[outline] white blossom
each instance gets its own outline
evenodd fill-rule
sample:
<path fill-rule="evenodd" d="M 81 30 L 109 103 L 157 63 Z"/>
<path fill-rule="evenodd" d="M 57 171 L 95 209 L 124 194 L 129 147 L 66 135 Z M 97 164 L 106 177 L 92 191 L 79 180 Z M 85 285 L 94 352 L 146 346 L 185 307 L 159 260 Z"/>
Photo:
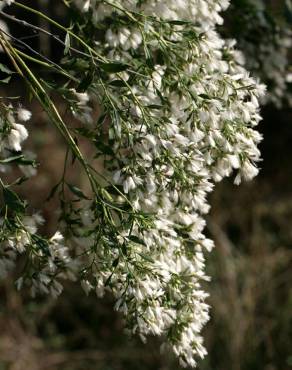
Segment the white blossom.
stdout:
<path fill-rule="evenodd" d="M 18 108 L 17 113 L 17 114 L 19 121 L 21 121 L 25 122 L 31 119 L 32 114 L 31 113 L 29 110 L 22 108 Z"/>

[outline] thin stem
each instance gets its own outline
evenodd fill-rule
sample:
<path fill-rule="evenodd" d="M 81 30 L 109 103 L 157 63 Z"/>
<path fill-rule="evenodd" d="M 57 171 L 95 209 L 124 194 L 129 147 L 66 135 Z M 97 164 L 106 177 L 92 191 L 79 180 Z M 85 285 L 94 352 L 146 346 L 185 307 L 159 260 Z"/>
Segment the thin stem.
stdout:
<path fill-rule="evenodd" d="M 61 133 L 64 138 L 69 145 L 72 151 L 82 165 L 86 172 L 92 187 L 92 189 L 95 193 L 95 187 L 96 183 L 93 179 L 89 168 L 83 156 L 70 133 L 67 127 L 63 121 L 56 107 L 46 92 L 41 85 L 38 80 L 31 71 L 26 64 L 13 47 L 2 35 L 2 42 L 6 51 L 12 60 L 15 66 L 17 71 L 21 74 L 22 77 L 26 78 L 16 62 L 16 60 L 20 63 L 27 73 L 30 82 L 29 84 L 34 94 L 46 111 L 49 116 L 56 127 Z M 40 91 L 43 98 L 39 95 L 38 90 Z"/>
<path fill-rule="evenodd" d="M 5 185 L 2 180 L 0 176 L 0 184 L 2 188 L 5 188 Z"/>
<path fill-rule="evenodd" d="M 67 47 L 64 41 L 63 41 L 58 37 L 60 36 L 55 35 L 52 33 L 39 27 L 29 23 L 24 20 L 16 18 L 15 16 L 12 16 L 2 11 L 0 11 L 0 14 L 6 18 L 13 21 L 18 23 L 26 27 L 33 29 L 37 31 L 45 34 L 51 37 L 58 42 L 64 46 Z M 83 52 L 71 46 L 69 46 L 69 49 L 74 52 L 80 55 L 88 57 L 93 57 L 91 55 Z"/>
<path fill-rule="evenodd" d="M 31 56 L 15 48 L 15 50 L 18 54 L 27 59 L 35 63 L 43 66 L 47 68 L 51 68 L 55 70 L 57 72 L 68 78 L 77 83 L 81 82 L 75 77 L 68 73 L 63 69 L 54 63 L 50 64 L 39 60 L 39 59 L 34 58 Z"/>
<path fill-rule="evenodd" d="M 41 12 L 34 9 L 23 4 L 16 2 L 14 2 L 14 6 L 15 5 L 22 8 L 43 18 L 58 28 L 69 34 L 71 36 L 77 40 L 84 46 L 92 53 L 96 55 L 99 59 L 99 61 L 103 62 L 107 62 L 106 58 L 102 56 L 101 56 L 83 40 L 68 28 L 65 27 L 49 17 Z"/>

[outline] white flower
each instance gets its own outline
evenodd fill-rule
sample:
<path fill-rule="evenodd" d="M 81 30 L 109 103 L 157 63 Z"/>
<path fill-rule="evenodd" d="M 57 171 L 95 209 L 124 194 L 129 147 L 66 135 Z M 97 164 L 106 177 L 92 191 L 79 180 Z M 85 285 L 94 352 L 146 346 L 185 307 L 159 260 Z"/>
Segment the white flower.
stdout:
<path fill-rule="evenodd" d="M 292 73 L 288 73 L 286 76 L 286 82 L 291 83 L 292 83 Z"/>
<path fill-rule="evenodd" d="M 242 171 L 241 171 L 244 178 L 244 179 L 249 180 L 253 179 L 257 175 L 259 171 L 257 167 L 252 164 L 251 163 L 250 161 L 246 160 L 243 165 L 242 167 Z"/>
<path fill-rule="evenodd" d="M 136 185 L 134 181 L 132 176 L 128 176 L 123 183 L 124 192 L 127 194 L 131 190 L 135 189 L 136 187 Z"/>
<path fill-rule="evenodd" d="M 57 243 L 57 244 L 62 242 L 64 238 L 62 234 L 58 231 L 56 231 L 54 235 L 51 237 L 50 241 L 53 243 Z"/>
<path fill-rule="evenodd" d="M 81 93 L 76 91 L 73 87 L 72 89 L 70 89 L 77 99 L 80 105 L 85 105 L 89 100 L 89 96 L 87 92 L 81 92 Z"/>
<path fill-rule="evenodd" d="M 82 280 L 81 283 L 81 285 L 87 296 L 89 293 L 93 288 L 92 284 L 87 280 Z"/>
<path fill-rule="evenodd" d="M 16 151 L 21 151 L 21 145 L 23 141 L 27 139 L 28 135 L 28 133 L 26 129 L 23 125 L 14 123 L 12 123 L 11 131 L 10 132 L 7 139 L 7 143 L 9 148 Z"/>
<path fill-rule="evenodd" d="M 18 118 L 19 120 L 24 122 L 30 120 L 32 115 L 30 111 L 26 109 L 22 108 L 18 108 L 17 112 Z"/>
<path fill-rule="evenodd" d="M 87 12 L 89 10 L 90 4 L 90 0 L 87 0 L 83 6 L 83 11 Z"/>

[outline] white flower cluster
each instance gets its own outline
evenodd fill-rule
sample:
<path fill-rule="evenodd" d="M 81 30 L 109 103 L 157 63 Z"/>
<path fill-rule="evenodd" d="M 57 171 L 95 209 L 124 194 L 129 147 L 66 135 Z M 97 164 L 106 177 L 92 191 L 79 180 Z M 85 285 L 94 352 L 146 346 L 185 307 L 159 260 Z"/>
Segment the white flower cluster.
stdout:
<path fill-rule="evenodd" d="M 223 24 L 223 19 L 219 13 L 227 8 L 229 4 L 229 0 L 222 0 L 218 1 L 208 0 L 169 0 L 165 1 L 157 0 L 144 1 L 142 2 L 138 0 L 111 0 L 107 1 L 93 0 L 88 0 L 84 2 L 83 0 L 75 0 L 76 5 L 85 12 L 91 9 L 93 22 L 95 23 L 109 16 L 115 12 L 123 12 L 121 9 L 140 12 L 147 15 L 153 15 L 162 19 L 180 20 L 203 21 L 200 25 L 206 28 L 215 24 Z"/>
<path fill-rule="evenodd" d="M 195 366 L 197 357 L 204 358 L 206 351 L 202 342 L 201 331 L 208 318 L 207 294 L 201 288 L 201 282 L 208 279 L 204 271 L 204 253 L 212 249 L 214 243 L 203 234 L 205 223 L 204 216 L 209 210 L 207 195 L 213 188 L 213 184 L 237 171 L 235 182 L 240 183 L 241 179 L 251 180 L 258 172 L 255 162 L 259 160 L 260 154 L 257 145 L 262 137 L 254 128 L 260 120 L 258 99 L 263 95 L 265 88 L 252 78 L 241 63 L 243 57 L 234 48 L 234 41 L 224 41 L 215 31 L 215 25 L 223 23 L 219 12 L 228 6 L 228 0 L 189 0 L 141 1 L 135 0 L 113 1 L 102 1 L 94 0 L 83 2 L 76 0 L 77 5 L 87 12 L 91 7 L 94 24 L 108 17 L 106 24 L 110 24 L 112 13 L 116 14 L 111 26 L 105 32 L 105 44 L 97 44 L 97 51 L 107 50 L 109 59 L 129 64 L 136 60 L 145 61 L 145 49 L 156 61 L 150 74 L 144 78 L 142 72 L 131 79 L 130 70 L 118 75 L 130 89 L 112 88 L 111 105 L 117 104 L 117 110 L 127 112 L 125 118 L 117 121 L 113 115 L 109 138 L 113 145 L 114 155 L 112 160 L 105 162 L 106 167 L 116 185 L 121 188 L 136 211 L 152 217 L 147 227 L 141 228 L 137 222 L 128 227 L 121 223 L 116 245 L 107 244 L 105 236 L 95 251 L 91 265 L 95 265 L 95 281 L 84 280 L 83 287 L 87 292 L 95 286 L 99 297 L 105 288 L 111 289 L 117 299 L 116 308 L 124 313 L 129 327 L 144 339 L 147 334 L 162 335 L 179 359 L 182 366 Z M 93 205 L 83 213 L 83 236 L 76 240 L 86 249 L 95 244 L 97 224 Z M 124 18 L 119 26 L 117 15 L 128 17 L 129 27 L 125 26 Z M 164 26 L 165 38 L 158 28 Z M 121 196 L 115 199 L 122 203 L 125 199 Z M 139 18 L 139 13 L 143 13 L 144 17 Z M 162 54 L 161 59 L 155 57 Z"/>
<path fill-rule="evenodd" d="M 85 123 L 90 124 L 92 123 L 92 109 L 89 105 L 90 97 L 87 92 L 77 92 L 74 88 L 70 88 L 70 93 L 72 94 L 71 103 L 71 110 L 74 117 Z"/>
<path fill-rule="evenodd" d="M 17 256 L 22 254 L 26 251 L 26 247 L 30 242 L 30 235 L 34 235 L 37 231 L 37 227 L 43 223 L 43 218 L 37 213 L 31 216 L 24 216 L 21 220 L 22 228 L 20 228 L 15 232 L 9 233 L 9 235 L 5 234 L 5 238 L 1 237 L 0 246 L 0 279 L 5 278 L 10 271 L 15 267 L 15 263 Z M 1 218 L 0 223 L 2 231 L 3 233 L 6 227 L 5 220 Z"/>
<path fill-rule="evenodd" d="M 1 200 L 3 199 L 1 206 L 2 211 L 5 210 L 0 221 L 0 279 L 5 278 L 10 271 L 14 268 L 18 257 L 22 254 L 30 262 L 26 265 L 30 267 L 25 272 L 25 276 L 21 276 L 17 282 L 17 286 L 20 288 L 26 280 L 30 282 L 32 296 L 37 292 L 48 293 L 55 297 L 62 292 L 62 287 L 57 278 L 68 278 L 73 279 L 73 269 L 74 265 L 68 253 L 68 248 L 64 246 L 62 235 L 58 232 L 49 240 L 38 235 L 38 229 L 44 222 L 43 218 L 36 212 L 31 216 L 26 212 L 27 204 L 21 200 L 18 196 L 1 178 Z M 24 156 L 22 149 L 23 143 L 28 138 L 28 132 L 24 125 L 16 122 L 28 122 L 31 118 L 31 112 L 22 107 L 16 109 L 11 105 L 6 105 L 1 102 L 0 129 L 0 168 L 1 172 L 8 172 L 14 163 L 17 164 L 19 169 L 28 177 L 36 174 L 36 170 L 33 164 L 34 154 L 28 151 Z"/>
<path fill-rule="evenodd" d="M 36 272 L 32 278 L 31 291 L 32 297 L 37 293 L 48 294 L 55 298 L 60 295 L 63 289 L 60 279 L 65 280 L 75 280 L 76 263 L 70 258 L 68 247 L 64 245 L 64 239 L 61 233 L 58 230 L 47 242 L 46 249 L 36 251 L 34 258 L 38 264 L 40 260 L 44 259 L 43 267 Z"/>
<path fill-rule="evenodd" d="M 36 169 L 29 161 L 33 163 L 35 157 L 34 153 L 27 151 L 23 151 L 23 143 L 28 137 L 28 132 L 23 123 L 28 122 L 31 118 L 31 112 L 23 107 L 20 107 L 16 109 L 10 105 L 6 106 L 2 105 L 2 113 L 0 119 L 0 172 L 6 172 L 10 169 L 10 165 L 15 157 L 15 153 L 23 152 L 26 160 L 22 163 L 21 161 L 17 162 L 19 169 L 23 172 L 25 176 L 30 177 L 36 174 Z"/>
<path fill-rule="evenodd" d="M 69 279 L 74 280 L 74 265 L 68 253 L 68 248 L 64 246 L 63 237 L 58 230 L 48 241 L 37 234 L 39 226 L 43 224 L 44 220 L 40 214 L 36 213 L 31 216 L 26 215 L 20 216 L 11 224 L 11 220 L 3 219 L 0 220 L 1 231 L 0 236 L 0 279 L 5 278 L 10 271 L 14 268 L 18 257 L 23 254 L 29 261 L 28 265 L 30 266 L 25 275 L 20 277 L 16 282 L 17 287 L 19 290 L 26 281 L 29 283 L 32 296 L 36 296 L 36 293 L 49 294 L 53 297 L 57 297 L 62 291 L 62 286 L 59 279 Z"/>
<path fill-rule="evenodd" d="M 260 0 L 251 0 L 247 4 L 251 9 L 255 9 L 251 16 L 251 21 L 247 20 L 244 24 L 244 30 L 237 35 L 239 43 L 238 47 L 243 51 L 247 69 L 254 72 L 259 78 L 267 84 L 268 90 L 262 101 L 264 103 L 272 103 L 279 107 L 285 103 L 292 106 L 292 88 L 289 76 L 289 70 L 291 66 L 291 61 L 290 54 L 292 43 L 292 34 L 289 28 L 281 25 L 268 25 L 269 21 L 266 18 L 266 5 L 264 1 Z M 211 23 L 211 25 L 215 23 L 222 24 L 223 20 L 218 12 L 227 8 L 229 1 L 222 1 L 218 2 L 201 0 L 185 1 L 146 1 L 137 9 L 137 0 L 130 0 L 121 2 L 112 0 L 103 4 L 98 0 L 89 0 L 85 2 L 76 0 L 77 5 L 84 11 L 87 11 L 91 8 L 93 12 L 93 19 L 96 24 L 117 10 L 114 6 L 122 5 L 122 7 L 133 11 L 137 10 L 147 14 L 154 14 L 162 19 L 173 20 L 180 19 L 195 20 L 200 18 L 202 22 L 203 27 L 207 29 Z M 136 30 L 129 30 L 124 27 L 119 30 L 117 37 L 112 36 L 112 31 L 108 30 L 107 40 L 113 48 L 118 41 L 126 51 L 131 47 L 135 47 L 135 43 L 141 44 L 141 34 Z M 237 16 L 240 11 L 245 12 L 245 8 L 240 9 L 240 4 L 234 4 Z M 249 36 L 255 33 L 257 33 L 255 40 Z"/>
<path fill-rule="evenodd" d="M 0 124 L 1 124 L 0 129 L 1 134 L 0 143 L 0 148 L 1 154 L 6 150 L 10 150 L 18 152 L 22 150 L 22 143 L 27 139 L 28 135 L 27 130 L 23 124 L 16 123 L 16 116 L 19 121 L 25 122 L 31 118 L 31 114 L 27 109 L 19 108 L 15 113 L 11 106 L 8 109 L 7 115 L 1 119 Z"/>

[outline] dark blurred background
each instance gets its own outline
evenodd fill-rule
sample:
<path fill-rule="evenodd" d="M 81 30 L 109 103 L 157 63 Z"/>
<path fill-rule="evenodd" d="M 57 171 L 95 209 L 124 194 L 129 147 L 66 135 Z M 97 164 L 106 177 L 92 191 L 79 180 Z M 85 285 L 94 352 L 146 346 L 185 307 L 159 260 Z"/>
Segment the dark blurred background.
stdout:
<path fill-rule="evenodd" d="M 212 280 L 205 288 L 210 292 L 211 319 L 204 332 L 205 340 L 209 355 L 200 365 L 201 370 L 292 370 L 292 164 L 292 110 L 285 104 L 280 108 L 268 103 L 262 110 L 263 120 L 259 128 L 265 137 L 261 146 L 262 158 L 260 175 L 253 181 L 237 187 L 229 179 L 217 185 L 210 199 L 212 207 L 208 220 L 207 233 L 216 241 L 216 248 L 207 259 L 207 268 Z M 143 344 L 136 338 L 131 338 L 124 333 L 121 317 L 112 309 L 113 303 L 110 296 L 100 301 L 93 294 L 87 297 L 78 284 L 67 284 L 61 297 L 56 300 L 44 297 L 32 300 L 25 292 L 17 293 L 12 278 L 0 283 L 0 370 L 178 370 L 177 360 L 159 353 L 159 340 L 154 338 Z M 50 126 L 42 109 L 33 101 L 28 103 L 34 115 L 28 129 L 34 133 L 27 146 L 33 146 L 41 164 L 37 177 L 30 180 L 24 191 L 25 196 L 32 199 L 36 208 L 41 207 L 47 220 L 44 231 L 49 234 L 54 230 L 57 218 L 54 201 L 44 204 L 47 192 L 59 179 L 65 151 L 61 140 Z M 63 52 L 52 39 L 31 34 L 29 40 L 31 45 L 58 62 Z M 65 24 L 64 8 L 59 1 L 25 1 Z M 25 96 L 25 88 L 16 78 L 9 87 L 1 88 L 1 97 L 10 94 Z M 35 17 L 18 11 L 18 15 L 45 28 L 49 26 Z M 28 31 L 9 23 L 11 32 L 17 37 Z M 85 180 L 74 170 L 70 176 L 80 183 Z M 276 18 L 279 12 L 278 1 L 272 1 Z M 228 13 L 228 21 L 232 28 L 232 13 Z M 256 36 L 245 31 L 248 36 L 251 40 Z M 2 54 L 1 62 L 7 61 Z M 14 9 L 10 8 L 8 12 L 13 13 Z"/>

